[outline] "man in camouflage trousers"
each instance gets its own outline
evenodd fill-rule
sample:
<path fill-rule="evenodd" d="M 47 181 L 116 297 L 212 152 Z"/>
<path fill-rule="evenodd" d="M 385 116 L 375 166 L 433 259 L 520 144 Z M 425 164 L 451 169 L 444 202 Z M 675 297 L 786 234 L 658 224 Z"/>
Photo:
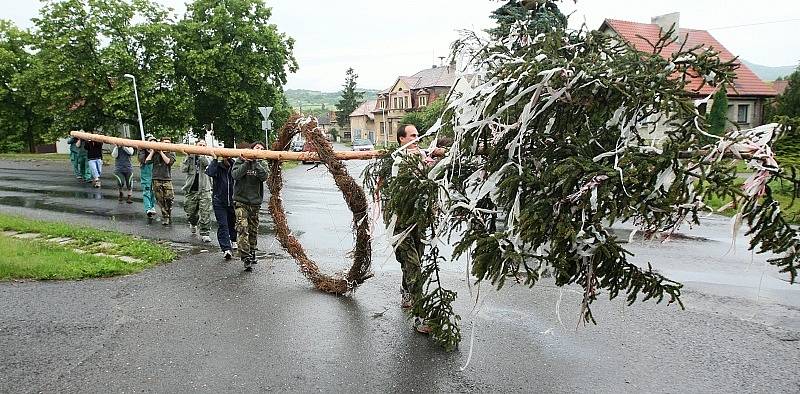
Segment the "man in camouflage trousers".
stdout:
<path fill-rule="evenodd" d="M 156 200 L 161 210 L 161 219 L 162 225 L 171 225 L 171 213 L 174 196 L 174 192 L 171 175 L 171 167 L 174 163 L 176 155 L 172 152 L 167 152 L 151 150 L 145 160 L 146 164 L 152 163 L 153 167 L 152 176 L 152 187 L 155 194 Z M 161 143 L 171 143 L 170 137 L 162 137 Z"/>
<path fill-rule="evenodd" d="M 195 234 L 199 228 L 199 232 L 203 242 L 211 242 L 210 233 L 212 206 L 211 185 L 210 177 L 206 174 L 206 170 L 210 162 L 208 157 L 200 155 L 188 155 L 182 164 L 181 171 L 187 174 L 185 183 L 182 189 L 185 197 L 184 204 L 184 209 L 188 217 L 190 230 L 191 234 Z M 206 146 L 206 142 L 200 139 L 197 143 L 198 146 Z"/>
<path fill-rule="evenodd" d="M 263 160 L 247 159 L 241 156 L 233 165 L 232 174 L 235 181 L 234 190 L 234 203 L 236 215 L 236 230 L 238 234 L 238 251 L 246 271 L 252 271 L 252 265 L 257 264 L 255 253 L 257 241 L 259 222 L 258 214 L 264 197 L 264 182 L 268 176 L 268 170 Z M 251 149 L 263 150 L 265 146 L 262 142 L 256 142 L 251 145 Z"/>
<path fill-rule="evenodd" d="M 412 310 L 415 302 L 421 298 L 423 289 L 422 266 L 421 260 L 424 255 L 424 245 L 422 239 L 423 234 L 415 227 L 398 243 L 394 245 L 396 260 L 400 263 L 402 274 L 401 292 L 402 296 L 401 306 L 405 309 Z M 434 152 L 442 154 L 444 150 L 440 148 L 436 148 L 431 151 L 418 147 L 416 142 L 419 136 L 418 131 L 414 125 L 408 124 L 400 124 L 396 134 L 398 143 L 402 149 L 397 152 L 392 170 L 392 176 L 396 176 L 399 170 L 401 161 L 407 156 L 418 155 L 426 165 L 432 165 L 434 161 L 431 156 Z M 414 315 L 414 326 L 417 331 L 424 334 L 429 334 L 431 330 L 426 321 L 420 317 Z M 407 223 L 408 218 L 398 218 L 394 232 L 395 236 L 405 232 L 413 224 Z"/>

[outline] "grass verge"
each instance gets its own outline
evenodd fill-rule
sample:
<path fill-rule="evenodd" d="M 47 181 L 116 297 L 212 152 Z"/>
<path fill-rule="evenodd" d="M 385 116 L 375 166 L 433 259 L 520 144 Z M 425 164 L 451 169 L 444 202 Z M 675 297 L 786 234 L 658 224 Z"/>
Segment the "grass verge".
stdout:
<path fill-rule="evenodd" d="M 45 160 L 46 161 L 69 161 L 69 154 L 47 153 L 40 154 L 30 153 L 0 153 L 0 160 L 25 161 Z"/>
<path fill-rule="evenodd" d="M 20 240 L 3 236 L 0 237 L 0 280 L 21 279 L 51 280 L 56 279 L 77 279 L 112 276 L 134 273 L 146 268 L 141 264 L 137 263 L 127 263 L 115 258 L 88 254 L 80 254 L 66 247 L 35 240 Z"/>
<path fill-rule="evenodd" d="M 121 275 L 135 273 L 158 264 L 174 260 L 177 254 L 168 247 L 129 235 L 115 232 L 76 226 L 63 223 L 47 222 L 0 214 L 0 230 L 41 234 L 38 239 L 19 239 L 3 236 L 0 245 L 0 280 L 17 279 L 75 279 Z M 45 238 L 71 238 L 70 242 L 64 245 L 46 241 Z M 138 262 L 126 262 L 109 255 L 127 256 L 139 260 Z M 97 256 L 93 253 L 101 253 L 110 256 Z M 85 253 L 75 252 L 77 248 Z"/>
<path fill-rule="evenodd" d="M 792 199 L 793 187 L 786 182 L 782 182 L 778 180 L 769 183 L 774 198 L 780 205 L 782 213 L 788 222 L 796 224 L 800 224 L 800 198 L 796 199 L 793 203 Z M 705 202 L 708 206 L 716 210 L 727 204 L 732 200 L 728 197 L 723 199 L 717 196 L 713 196 Z M 737 209 L 730 208 L 719 213 L 726 216 L 732 216 L 737 213 Z M 744 181 L 740 179 L 737 183 L 741 185 Z"/>
<path fill-rule="evenodd" d="M 299 166 L 301 162 L 297 161 L 283 161 L 282 164 L 282 169 L 284 170 L 288 170 Z"/>

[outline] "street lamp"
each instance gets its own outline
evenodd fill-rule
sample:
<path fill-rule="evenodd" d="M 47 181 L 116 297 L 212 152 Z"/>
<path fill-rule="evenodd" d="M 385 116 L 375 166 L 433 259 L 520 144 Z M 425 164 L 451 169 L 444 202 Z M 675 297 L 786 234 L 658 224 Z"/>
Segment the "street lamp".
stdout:
<path fill-rule="evenodd" d="M 134 90 L 137 109 L 138 116 L 138 120 L 140 128 L 141 139 L 144 141 L 145 139 L 144 129 L 143 124 L 139 101 L 136 80 L 135 76 L 128 74 L 124 74 L 124 77 L 132 79 L 133 83 Z"/>

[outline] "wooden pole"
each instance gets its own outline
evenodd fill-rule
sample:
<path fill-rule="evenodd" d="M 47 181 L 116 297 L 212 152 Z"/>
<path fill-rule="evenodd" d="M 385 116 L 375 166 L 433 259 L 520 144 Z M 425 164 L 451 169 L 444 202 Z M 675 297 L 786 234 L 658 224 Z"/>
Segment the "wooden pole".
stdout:
<path fill-rule="evenodd" d="M 249 159 L 266 159 L 286 161 L 320 161 L 316 152 L 297 152 L 245 149 L 215 148 L 204 146 L 155 142 L 128 139 L 76 131 L 72 131 L 69 135 L 84 140 L 97 141 L 109 144 L 131 147 L 139 149 L 146 149 L 202 155 L 217 157 L 230 157 L 234 158 L 243 157 Z M 337 160 L 367 160 L 387 155 L 388 151 L 380 150 L 372 150 L 370 151 L 339 151 L 335 152 Z"/>
<path fill-rule="evenodd" d="M 245 149 L 215 148 L 204 146 L 155 142 L 127 139 L 77 131 L 71 131 L 70 135 L 77 138 L 116 145 L 132 147 L 139 149 L 147 149 L 203 155 L 217 157 L 230 157 L 234 158 L 243 157 L 249 159 L 267 159 L 285 161 L 320 161 L 316 152 L 299 152 Z M 384 156 L 390 153 L 385 150 L 372 150 L 368 151 L 335 151 L 336 158 L 342 160 L 368 160 Z M 710 152 L 706 150 L 699 150 L 695 151 L 685 151 L 679 152 L 679 159 L 687 159 L 703 157 Z M 730 152 L 725 152 L 723 157 L 748 160 L 754 157 L 749 153 L 743 153 L 737 156 Z M 441 152 L 435 152 L 433 156 L 441 156 Z"/>

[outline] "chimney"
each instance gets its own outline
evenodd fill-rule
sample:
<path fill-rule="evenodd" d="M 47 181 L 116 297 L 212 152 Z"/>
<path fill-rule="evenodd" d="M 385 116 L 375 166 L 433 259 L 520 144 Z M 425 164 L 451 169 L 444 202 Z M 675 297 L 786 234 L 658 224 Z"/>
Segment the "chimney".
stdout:
<path fill-rule="evenodd" d="M 667 32 L 671 29 L 674 29 L 671 38 L 680 40 L 679 32 L 680 26 L 679 24 L 680 14 L 679 12 L 672 13 L 651 17 L 651 23 L 659 26 L 661 30 L 662 35 Z"/>

